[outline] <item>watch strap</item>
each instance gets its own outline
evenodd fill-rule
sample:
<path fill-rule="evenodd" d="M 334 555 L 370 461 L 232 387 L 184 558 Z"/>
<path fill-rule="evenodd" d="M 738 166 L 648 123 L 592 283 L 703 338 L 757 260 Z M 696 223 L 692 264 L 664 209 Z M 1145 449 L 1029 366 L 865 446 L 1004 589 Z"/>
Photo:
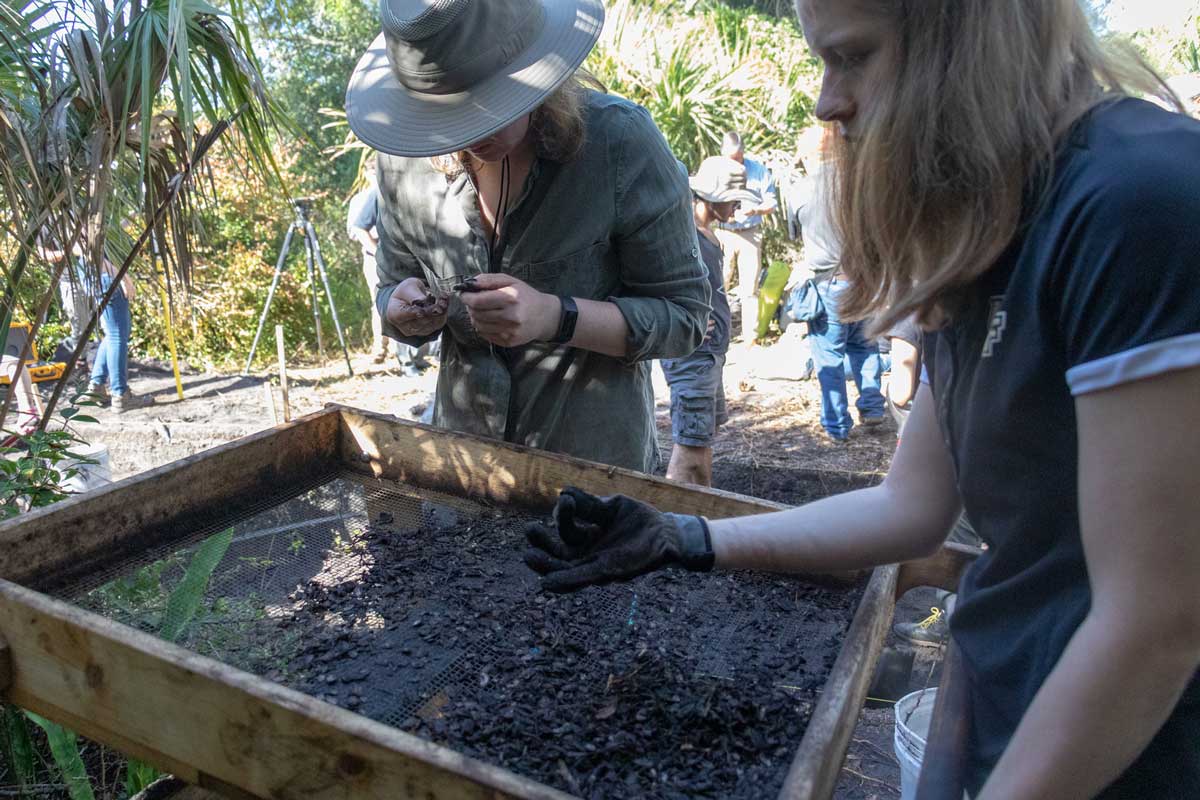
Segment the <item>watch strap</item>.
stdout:
<path fill-rule="evenodd" d="M 557 344 L 567 344 L 574 336 L 578 318 L 578 306 L 573 297 L 565 296 L 559 296 L 561 307 L 561 315 L 558 330 L 551 342 Z"/>

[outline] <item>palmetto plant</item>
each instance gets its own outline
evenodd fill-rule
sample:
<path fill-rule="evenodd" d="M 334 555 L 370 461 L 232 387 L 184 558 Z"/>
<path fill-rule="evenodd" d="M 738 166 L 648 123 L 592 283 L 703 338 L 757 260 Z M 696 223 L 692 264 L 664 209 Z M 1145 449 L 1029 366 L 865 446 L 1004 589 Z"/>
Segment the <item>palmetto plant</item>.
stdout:
<path fill-rule="evenodd" d="M 0 224 L 4 235 L 0 239 L 0 345 L 7 335 L 9 321 L 18 314 L 37 328 L 45 317 L 61 275 L 98 283 L 106 259 L 118 272 L 114 287 L 154 239 L 168 266 L 171 285 L 187 286 L 190 269 L 190 239 L 195 233 L 192 210 L 202 183 L 192 178 L 205 152 L 233 126 L 247 165 L 264 173 L 275 173 L 269 142 L 270 129 L 284 119 L 268 98 L 236 0 L 227 14 L 201 0 L 123 0 L 80 3 L 75 0 L 0 0 Z M 70 374 L 59 383 L 41 422 L 44 427 Z M 93 329 L 109 296 L 104 296 L 90 322 Z M 0 405 L 0 425 L 8 407 Z"/>
<path fill-rule="evenodd" d="M 607 19 L 602 37 L 586 66 L 612 91 L 646 106 L 676 155 L 692 170 L 704 157 L 718 152 L 722 135 L 729 130 L 739 130 L 748 147 L 760 154 L 769 151 L 793 152 L 797 134 L 812 121 L 810 113 L 818 69 L 797 29 L 791 23 L 714 2 L 689 3 L 686 14 L 675 3 L 640 0 L 613 0 L 607 4 Z"/>

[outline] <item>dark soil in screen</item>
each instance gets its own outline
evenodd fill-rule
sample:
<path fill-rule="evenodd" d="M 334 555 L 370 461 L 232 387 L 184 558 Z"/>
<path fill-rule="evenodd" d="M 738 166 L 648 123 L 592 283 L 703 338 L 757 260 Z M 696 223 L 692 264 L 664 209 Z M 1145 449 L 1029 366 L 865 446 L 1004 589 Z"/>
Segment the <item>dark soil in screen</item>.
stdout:
<path fill-rule="evenodd" d="M 828 677 L 859 596 L 859 591 L 816 586 L 791 578 L 746 573 L 699 575 L 671 569 L 621 585 L 590 588 L 566 597 L 544 593 L 521 559 L 527 517 L 498 512 L 482 518 L 428 502 L 403 521 L 386 511 L 374 513 L 370 530 L 358 547 L 360 568 L 350 581 L 310 581 L 292 594 L 296 615 L 280 622 L 305 643 L 289 668 L 271 676 L 302 690 L 488 762 L 585 798 L 770 798 L 779 791 L 820 689 Z"/>

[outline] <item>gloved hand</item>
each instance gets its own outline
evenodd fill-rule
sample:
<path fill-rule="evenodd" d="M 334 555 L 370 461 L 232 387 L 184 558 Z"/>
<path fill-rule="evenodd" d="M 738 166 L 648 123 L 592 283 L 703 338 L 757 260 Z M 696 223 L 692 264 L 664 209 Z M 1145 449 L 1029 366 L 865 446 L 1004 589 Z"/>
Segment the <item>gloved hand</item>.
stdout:
<path fill-rule="evenodd" d="M 660 512 L 646 504 L 622 495 L 601 498 L 569 486 L 562 491 L 554 512 L 555 525 L 532 523 L 527 528 L 527 539 L 532 546 L 525 554 L 525 562 L 542 576 L 542 588 L 556 592 L 569 592 L 587 586 L 629 579 L 674 563 L 694 571 L 708 571 L 713 567 L 714 558 L 708 526 L 702 517 Z"/>

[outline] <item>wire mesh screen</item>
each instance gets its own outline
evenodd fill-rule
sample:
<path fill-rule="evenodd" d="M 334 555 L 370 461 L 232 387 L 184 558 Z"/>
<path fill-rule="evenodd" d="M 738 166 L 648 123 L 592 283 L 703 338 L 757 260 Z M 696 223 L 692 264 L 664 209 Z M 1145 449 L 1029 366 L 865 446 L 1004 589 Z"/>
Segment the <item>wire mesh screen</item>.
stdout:
<path fill-rule="evenodd" d="M 389 483 L 346 471 L 297 488 L 293 497 L 181 536 L 173 548 L 149 553 L 115 573 L 95 575 L 63 594 L 80 606 L 200 653 L 582 795 L 697 796 L 765 796 L 764 787 L 781 782 L 815 697 L 828 674 L 858 598 L 857 591 L 814 587 L 794 579 L 754 574 L 698 575 L 668 570 L 625 584 L 595 587 L 568 596 L 546 595 L 522 560 L 525 525 L 537 515 Z M 712 747 L 720 747 L 728 767 L 702 766 L 713 762 Z M 651 746 L 662 739 L 668 751 L 657 755 Z M 740 734 L 747 724 L 762 737 Z"/>

